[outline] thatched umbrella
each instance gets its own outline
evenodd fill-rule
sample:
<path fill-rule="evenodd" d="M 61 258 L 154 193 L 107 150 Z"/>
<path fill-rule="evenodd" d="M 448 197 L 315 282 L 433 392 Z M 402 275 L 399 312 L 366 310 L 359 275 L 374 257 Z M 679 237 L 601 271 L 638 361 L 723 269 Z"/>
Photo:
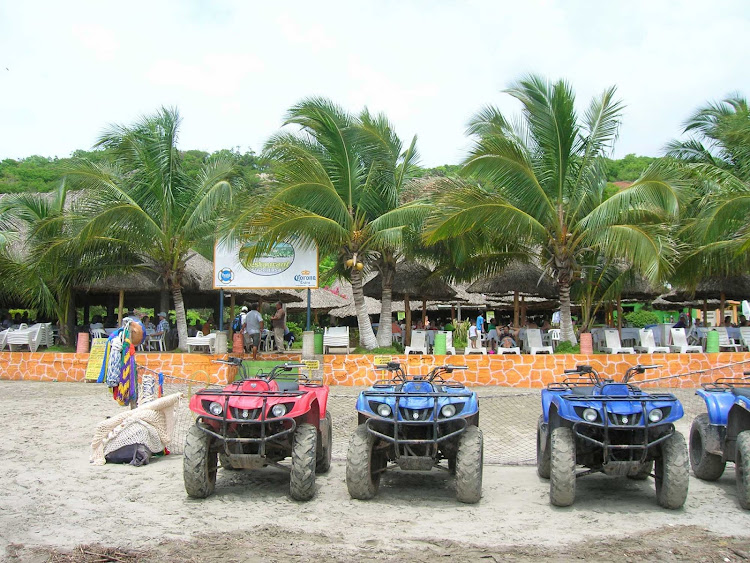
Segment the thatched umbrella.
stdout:
<path fill-rule="evenodd" d="M 555 281 L 534 264 L 517 261 L 513 261 L 498 274 L 492 277 L 480 279 L 471 284 L 466 290 L 470 293 L 480 293 L 494 295 L 502 295 L 513 294 L 514 300 L 514 325 L 519 327 L 519 307 L 521 311 L 521 323 L 525 317 L 526 297 L 531 296 L 555 300 L 559 298 L 559 292 Z"/>
<path fill-rule="evenodd" d="M 707 310 L 707 300 L 712 299 L 719 299 L 720 303 L 720 312 L 721 322 L 724 317 L 725 303 L 727 299 L 740 301 L 750 298 L 750 274 L 738 274 L 740 275 L 725 277 L 714 277 L 708 278 L 700 282 L 693 291 L 684 288 L 671 291 L 663 296 L 665 300 L 681 302 L 696 299 L 704 299 L 704 315 Z"/>
<path fill-rule="evenodd" d="M 414 295 L 422 297 L 423 323 L 426 319 L 426 303 L 428 299 L 448 299 L 455 296 L 456 292 L 452 287 L 444 282 L 426 267 L 411 261 L 397 263 L 392 290 L 392 296 L 396 299 L 403 299 L 406 318 L 406 331 L 405 342 L 409 344 L 411 333 L 411 314 L 410 297 Z M 380 273 L 364 285 L 363 289 L 365 296 L 380 298 L 382 294 L 382 279 Z"/>

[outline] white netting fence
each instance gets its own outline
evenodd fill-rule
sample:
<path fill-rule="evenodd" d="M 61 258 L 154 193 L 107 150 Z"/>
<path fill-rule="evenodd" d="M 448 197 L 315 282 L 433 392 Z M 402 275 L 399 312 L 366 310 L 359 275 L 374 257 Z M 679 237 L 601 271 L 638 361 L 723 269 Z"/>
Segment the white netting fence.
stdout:
<path fill-rule="evenodd" d="M 519 465 L 534 465 L 536 458 L 536 428 L 541 409 L 541 389 L 527 390 L 503 387 L 477 387 L 480 407 L 480 426 L 484 436 L 484 456 L 486 464 Z M 330 390 L 328 408 L 333 420 L 333 458 L 340 461 L 345 459 L 350 438 L 357 424 L 356 399 L 362 388 L 332 386 Z M 188 394 L 205 386 L 205 377 L 189 382 L 165 376 L 164 393 L 182 392 L 186 396 L 179 408 L 174 429 L 171 451 L 177 455 L 183 452 L 185 436 L 194 419 L 188 408 Z M 698 415 L 705 412 L 705 403 L 695 393 L 695 388 L 666 388 L 659 382 L 686 377 L 690 374 L 664 379 L 650 378 L 648 373 L 633 380 L 651 379 L 656 380 L 642 387 L 648 391 L 673 393 L 682 403 L 686 415 L 675 425 L 687 437 L 692 420 Z M 750 370 L 750 362 L 739 362 L 709 369 L 700 373 L 703 382 L 722 377 L 743 377 L 743 370 Z"/>

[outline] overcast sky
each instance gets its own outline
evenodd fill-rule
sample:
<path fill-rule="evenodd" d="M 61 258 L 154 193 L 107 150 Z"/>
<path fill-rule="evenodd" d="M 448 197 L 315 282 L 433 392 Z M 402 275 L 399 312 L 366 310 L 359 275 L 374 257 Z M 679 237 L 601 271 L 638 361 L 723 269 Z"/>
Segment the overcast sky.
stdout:
<path fill-rule="evenodd" d="M 88 149 L 108 123 L 129 123 L 163 105 L 178 107 L 183 119 L 179 148 L 210 150 L 235 147 L 260 151 L 266 139 L 281 126 L 286 109 L 306 96 L 324 95 L 354 113 L 364 106 L 387 113 L 404 142 L 416 133 L 423 166 L 460 162 L 468 145 L 464 132 L 468 119 L 484 105 L 494 104 L 512 113 L 519 109 L 502 90 L 525 73 L 538 73 L 551 79 L 566 78 L 574 87 L 580 107 L 613 83 L 627 106 L 615 157 L 627 154 L 659 155 L 666 141 L 679 135 L 681 122 L 698 106 L 732 92 L 750 93 L 747 53 L 750 19 L 747 1 L 570 1 L 324 1 L 150 1 L 108 2 L 0 0 L 0 159 L 37 155 L 65 157 L 78 148 Z"/>

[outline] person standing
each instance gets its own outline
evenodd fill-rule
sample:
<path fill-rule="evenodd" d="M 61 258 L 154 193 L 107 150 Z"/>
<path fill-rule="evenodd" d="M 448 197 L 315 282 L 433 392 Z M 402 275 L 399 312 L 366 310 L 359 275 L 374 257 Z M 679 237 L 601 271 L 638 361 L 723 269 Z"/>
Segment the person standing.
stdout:
<path fill-rule="evenodd" d="M 477 316 L 476 321 L 476 326 L 478 334 L 481 336 L 484 330 L 484 318 L 481 313 Z"/>
<path fill-rule="evenodd" d="M 275 344 L 277 351 L 282 353 L 286 350 L 284 348 L 285 318 L 285 312 L 281 302 L 276 302 L 276 311 L 271 318 L 274 335 Z"/>
<path fill-rule="evenodd" d="M 245 315 L 243 326 L 245 348 L 246 347 L 252 348 L 252 360 L 257 361 L 257 355 L 261 336 L 264 326 L 264 322 L 262 316 L 257 309 L 257 304 L 253 303 L 251 306 L 250 311 Z"/>
<path fill-rule="evenodd" d="M 468 336 L 470 344 L 470 348 L 474 349 L 478 348 L 477 344 L 478 334 L 477 324 L 470 324 L 468 332 Z"/>

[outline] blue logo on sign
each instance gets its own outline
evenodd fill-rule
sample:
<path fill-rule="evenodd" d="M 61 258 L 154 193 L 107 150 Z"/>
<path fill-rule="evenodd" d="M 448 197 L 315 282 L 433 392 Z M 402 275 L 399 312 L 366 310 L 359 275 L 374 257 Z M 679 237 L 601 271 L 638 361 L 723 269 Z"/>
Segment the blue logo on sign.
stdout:
<path fill-rule="evenodd" d="M 229 283 L 233 280 L 234 276 L 233 271 L 229 268 L 224 268 L 218 272 L 218 278 L 221 283 Z"/>

